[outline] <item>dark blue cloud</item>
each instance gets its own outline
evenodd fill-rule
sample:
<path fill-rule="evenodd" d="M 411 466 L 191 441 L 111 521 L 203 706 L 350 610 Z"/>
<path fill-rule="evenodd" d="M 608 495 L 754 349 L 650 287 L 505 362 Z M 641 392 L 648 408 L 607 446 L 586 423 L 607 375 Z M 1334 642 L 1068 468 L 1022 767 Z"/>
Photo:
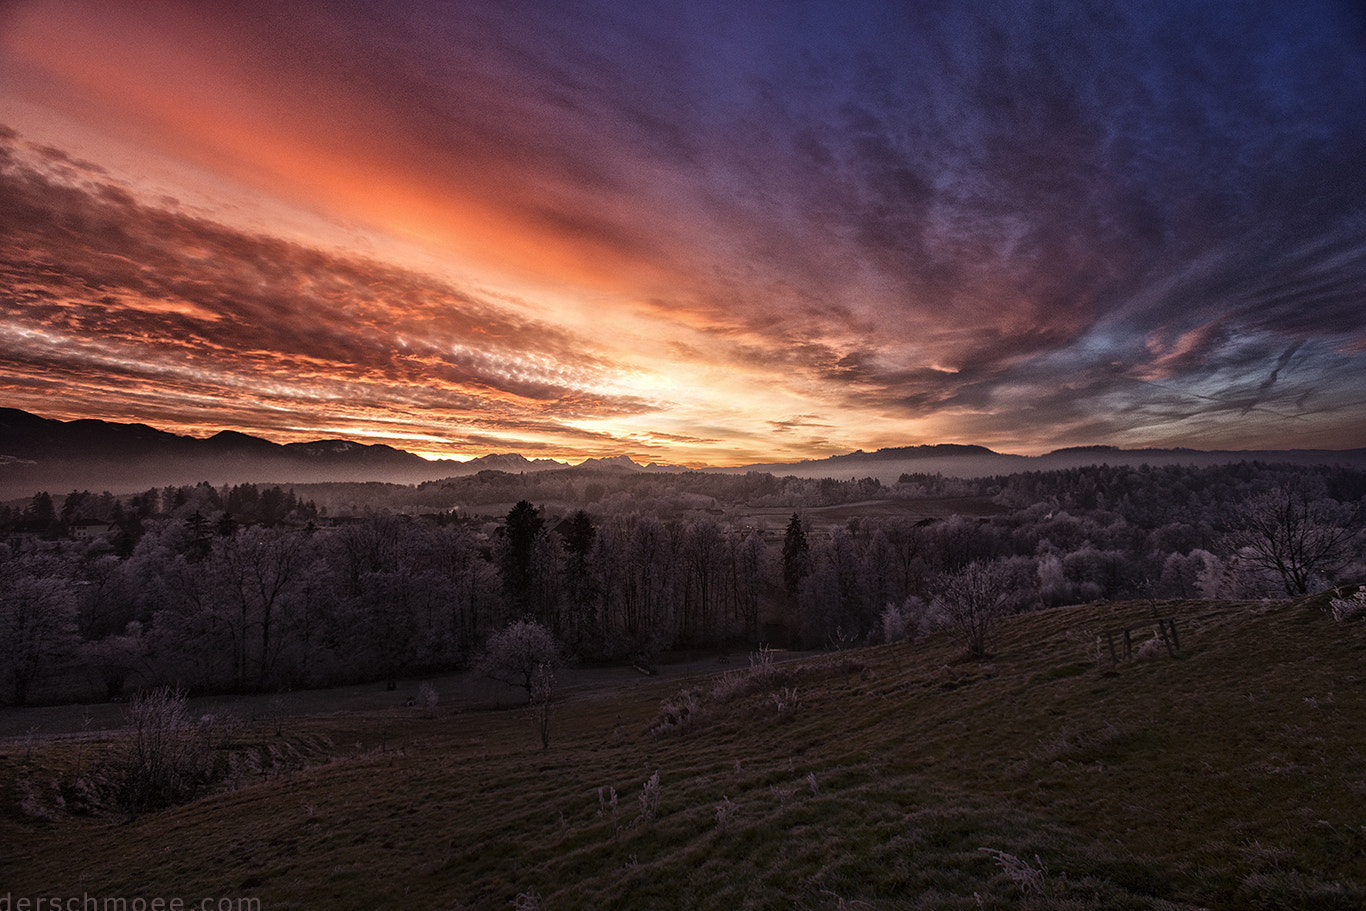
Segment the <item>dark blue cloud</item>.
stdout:
<path fill-rule="evenodd" d="M 1278 433 L 1282 445 L 1362 445 L 1366 414 L 1366 90 L 1366 12 L 1349 0 L 1286 2 L 885 2 L 621 3 L 610 0 L 444 3 L 379 1 L 248 3 L 206 4 L 239 47 L 300 84 L 332 86 L 318 101 L 399 167 L 518 212 L 521 222 L 594 256 L 651 266 L 633 307 L 710 332 L 715 344 L 681 354 L 769 369 L 826 397 L 830 414 L 774 415 L 775 432 L 820 426 L 846 406 L 896 421 L 952 413 L 962 439 L 1010 446 L 1024 441 L 1225 444 Z M 80 167 L 54 150 L 49 168 Z"/>

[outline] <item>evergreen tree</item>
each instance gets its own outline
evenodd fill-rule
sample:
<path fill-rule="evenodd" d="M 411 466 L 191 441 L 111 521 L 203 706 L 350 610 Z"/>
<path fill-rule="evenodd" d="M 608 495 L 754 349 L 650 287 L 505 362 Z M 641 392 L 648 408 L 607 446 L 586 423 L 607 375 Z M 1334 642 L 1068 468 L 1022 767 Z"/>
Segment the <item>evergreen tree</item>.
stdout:
<path fill-rule="evenodd" d="M 794 512 L 787 526 L 782 553 L 783 571 L 785 587 L 790 596 L 795 597 L 802 580 L 810 569 L 809 546 L 800 516 Z"/>
<path fill-rule="evenodd" d="M 581 509 L 569 516 L 563 544 L 566 555 L 564 567 L 567 600 L 573 608 L 575 625 L 582 628 L 574 630 L 576 635 L 587 632 L 586 614 L 595 597 L 595 588 L 590 561 L 590 556 L 596 537 L 597 530 L 588 514 Z"/>
<path fill-rule="evenodd" d="M 50 494 L 46 491 L 42 491 L 33 496 L 28 507 L 25 511 L 24 519 L 40 525 L 45 529 L 49 529 L 56 523 L 57 514 L 54 502 Z"/>
<path fill-rule="evenodd" d="M 187 556 L 190 562 L 197 563 L 208 557 L 212 549 L 212 537 L 209 520 L 200 512 L 196 511 L 185 521 L 190 536 L 189 547 Z"/>
<path fill-rule="evenodd" d="M 521 500 L 510 511 L 504 521 L 505 546 L 501 562 L 501 570 L 505 589 L 515 610 L 523 612 L 528 608 L 532 578 L 534 546 L 544 527 L 544 521 L 538 510 L 528 500 Z"/>
<path fill-rule="evenodd" d="M 216 532 L 220 537 L 229 538 L 235 534 L 239 526 L 238 522 L 230 512 L 225 512 L 220 518 L 216 526 Z"/>

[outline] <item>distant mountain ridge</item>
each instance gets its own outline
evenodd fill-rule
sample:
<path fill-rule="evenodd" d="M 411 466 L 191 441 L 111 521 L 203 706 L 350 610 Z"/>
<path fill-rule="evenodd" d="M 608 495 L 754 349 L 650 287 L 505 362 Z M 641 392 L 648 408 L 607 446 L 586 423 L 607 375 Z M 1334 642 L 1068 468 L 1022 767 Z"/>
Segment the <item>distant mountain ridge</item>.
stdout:
<path fill-rule="evenodd" d="M 1101 464 L 1120 466 L 1208 465 L 1244 461 L 1275 462 L 1308 465 L 1340 465 L 1366 469 L 1366 448 L 1343 450 L 1198 450 L 1186 448 L 1156 449 L 1123 449 L 1108 445 L 1066 447 L 1038 456 L 999 453 L 983 446 L 967 444 L 938 444 L 880 449 L 870 453 L 861 450 L 817 460 L 782 463 L 768 463 L 712 470 L 730 472 L 756 471 L 807 478 L 865 476 L 873 477 L 890 486 L 904 474 L 938 474 L 961 477 L 979 477 L 1033 471 L 1047 471 Z"/>
<path fill-rule="evenodd" d="M 90 459 L 110 454 L 129 455 L 235 455 L 298 456 L 313 460 L 380 461 L 409 465 L 428 461 L 416 455 L 381 444 L 361 444 L 340 440 L 280 444 L 236 431 L 223 430 L 207 438 L 189 437 L 155 429 L 143 424 L 126 424 L 87 419 L 66 422 L 40 417 L 18 409 L 0 408 L 0 454 L 24 460 L 34 460 L 57 457 Z"/>
<path fill-rule="evenodd" d="M 403 478 L 408 483 L 450 474 L 447 468 L 391 446 L 336 440 L 281 444 L 228 429 L 205 439 L 179 435 L 140 424 L 126 424 L 89 419 L 65 422 L 41 417 L 16 409 L 0 408 L 0 496 L 11 497 L 46 489 L 53 492 L 76 489 L 107 490 L 122 492 L 209 480 L 212 484 L 285 481 L 296 482 Z"/>
<path fill-rule="evenodd" d="M 873 459 L 881 459 L 979 455 L 1003 455 L 986 447 L 973 444 L 927 444 L 914 446 L 884 448 L 868 453 L 860 449 L 850 453 L 828 457 L 827 461 L 859 461 Z"/>
<path fill-rule="evenodd" d="M 281 444 L 235 431 L 224 430 L 207 438 L 181 436 L 144 425 L 85 419 L 66 422 L 41 417 L 18 409 L 0 408 L 0 499 L 27 496 L 37 491 L 102 490 L 124 493 L 172 484 L 214 483 L 300 483 L 375 481 L 410 484 L 490 470 L 515 473 L 575 468 L 602 471 L 688 471 L 687 467 L 653 463 L 642 465 L 624 455 L 586 459 L 577 466 L 551 459 L 529 459 L 518 453 L 489 454 L 466 461 L 430 460 L 387 445 L 331 440 Z M 892 485 L 902 473 L 968 477 L 1073 467 L 1104 462 L 1129 465 L 1200 464 L 1253 460 L 1366 467 L 1366 450 L 1208 451 L 1185 449 L 1122 450 L 1112 446 L 1069 447 L 1035 457 L 999 453 L 980 445 L 948 443 L 885 448 L 870 452 L 859 450 L 822 459 L 704 469 L 724 473 L 765 472 L 803 477 L 871 476 Z"/>
<path fill-rule="evenodd" d="M 92 419 L 66 421 L 44 418 L 18 409 L 0 408 L 0 498 L 23 497 L 41 489 L 55 491 L 83 489 L 129 492 L 171 484 L 214 483 L 316 483 L 329 481 L 415 483 L 491 470 L 515 473 L 572 468 L 570 463 L 541 458 L 529 459 L 519 453 L 495 453 L 468 460 L 432 460 L 383 444 L 366 444 L 337 439 L 282 444 L 228 429 L 206 438 L 179 435 L 136 423 L 125 424 Z M 624 456 L 585 460 L 580 467 L 619 471 L 687 471 L 684 466 L 641 465 Z"/>

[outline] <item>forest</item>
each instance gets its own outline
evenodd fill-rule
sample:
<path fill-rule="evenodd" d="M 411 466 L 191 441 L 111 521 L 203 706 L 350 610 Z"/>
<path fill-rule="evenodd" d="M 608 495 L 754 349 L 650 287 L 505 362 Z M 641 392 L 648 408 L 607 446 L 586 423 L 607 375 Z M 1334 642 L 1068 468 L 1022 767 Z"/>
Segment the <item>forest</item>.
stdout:
<path fill-rule="evenodd" d="M 58 498 L 45 491 L 0 513 L 0 699 L 15 704 L 77 698 L 118 698 L 128 691 L 163 684 L 198 693 L 284 690 L 434 673 L 469 666 L 490 636 L 518 620 L 534 620 L 550 631 L 566 658 L 584 662 L 652 661 L 672 651 L 747 646 L 834 648 L 909 637 L 953 622 L 970 582 L 987 580 L 972 609 L 1002 615 L 1100 599 L 1269 598 L 1317 591 L 1365 578 L 1366 470 L 1245 462 L 1209 467 L 1093 467 L 972 479 L 906 474 L 891 486 L 870 478 L 809 480 L 758 473 L 551 471 L 523 475 L 496 471 L 421 485 L 193 486 L 152 489 L 127 498 L 76 490 Z M 937 515 L 919 507 L 949 499 L 975 506 L 963 514 Z"/>

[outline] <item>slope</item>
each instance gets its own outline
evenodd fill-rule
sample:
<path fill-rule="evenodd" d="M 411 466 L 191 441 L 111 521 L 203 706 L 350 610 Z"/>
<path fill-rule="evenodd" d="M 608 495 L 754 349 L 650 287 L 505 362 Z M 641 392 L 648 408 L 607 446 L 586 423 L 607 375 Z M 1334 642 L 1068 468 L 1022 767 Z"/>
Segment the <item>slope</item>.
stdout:
<path fill-rule="evenodd" d="M 127 824 L 115 816 L 75 817 L 57 806 L 58 787 L 100 747 L 71 739 L 5 744 L 0 762 L 1 878 L 13 895 L 256 896 L 265 907 L 584 908 L 1358 908 L 1366 901 L 1365 623 L 1337 624 L 1320 596 L 1291 603 L 1133 602 L 1061 608 L 1002 621 L 986 662 L 963 662 L 950 634 L 792 663 L 760 663 L 680 683 L 647 681 L 614 692 L 566 691 L 554 709 L 550 749 L 542 751 L 527 710 L 423 715 L 412 709 L 297 719 L 277 735 L 261 723 L 242 733 L 236 747 L 314 755 L 302 771 L 262 771 L 257 782 Z M 1180 651 L 1139 647 L 1145 656 L 1110 662 L 1104 631 L 1132 627 L 1137 645 L 1150 638 L 1154 614 L 1176 617 Z"/>

